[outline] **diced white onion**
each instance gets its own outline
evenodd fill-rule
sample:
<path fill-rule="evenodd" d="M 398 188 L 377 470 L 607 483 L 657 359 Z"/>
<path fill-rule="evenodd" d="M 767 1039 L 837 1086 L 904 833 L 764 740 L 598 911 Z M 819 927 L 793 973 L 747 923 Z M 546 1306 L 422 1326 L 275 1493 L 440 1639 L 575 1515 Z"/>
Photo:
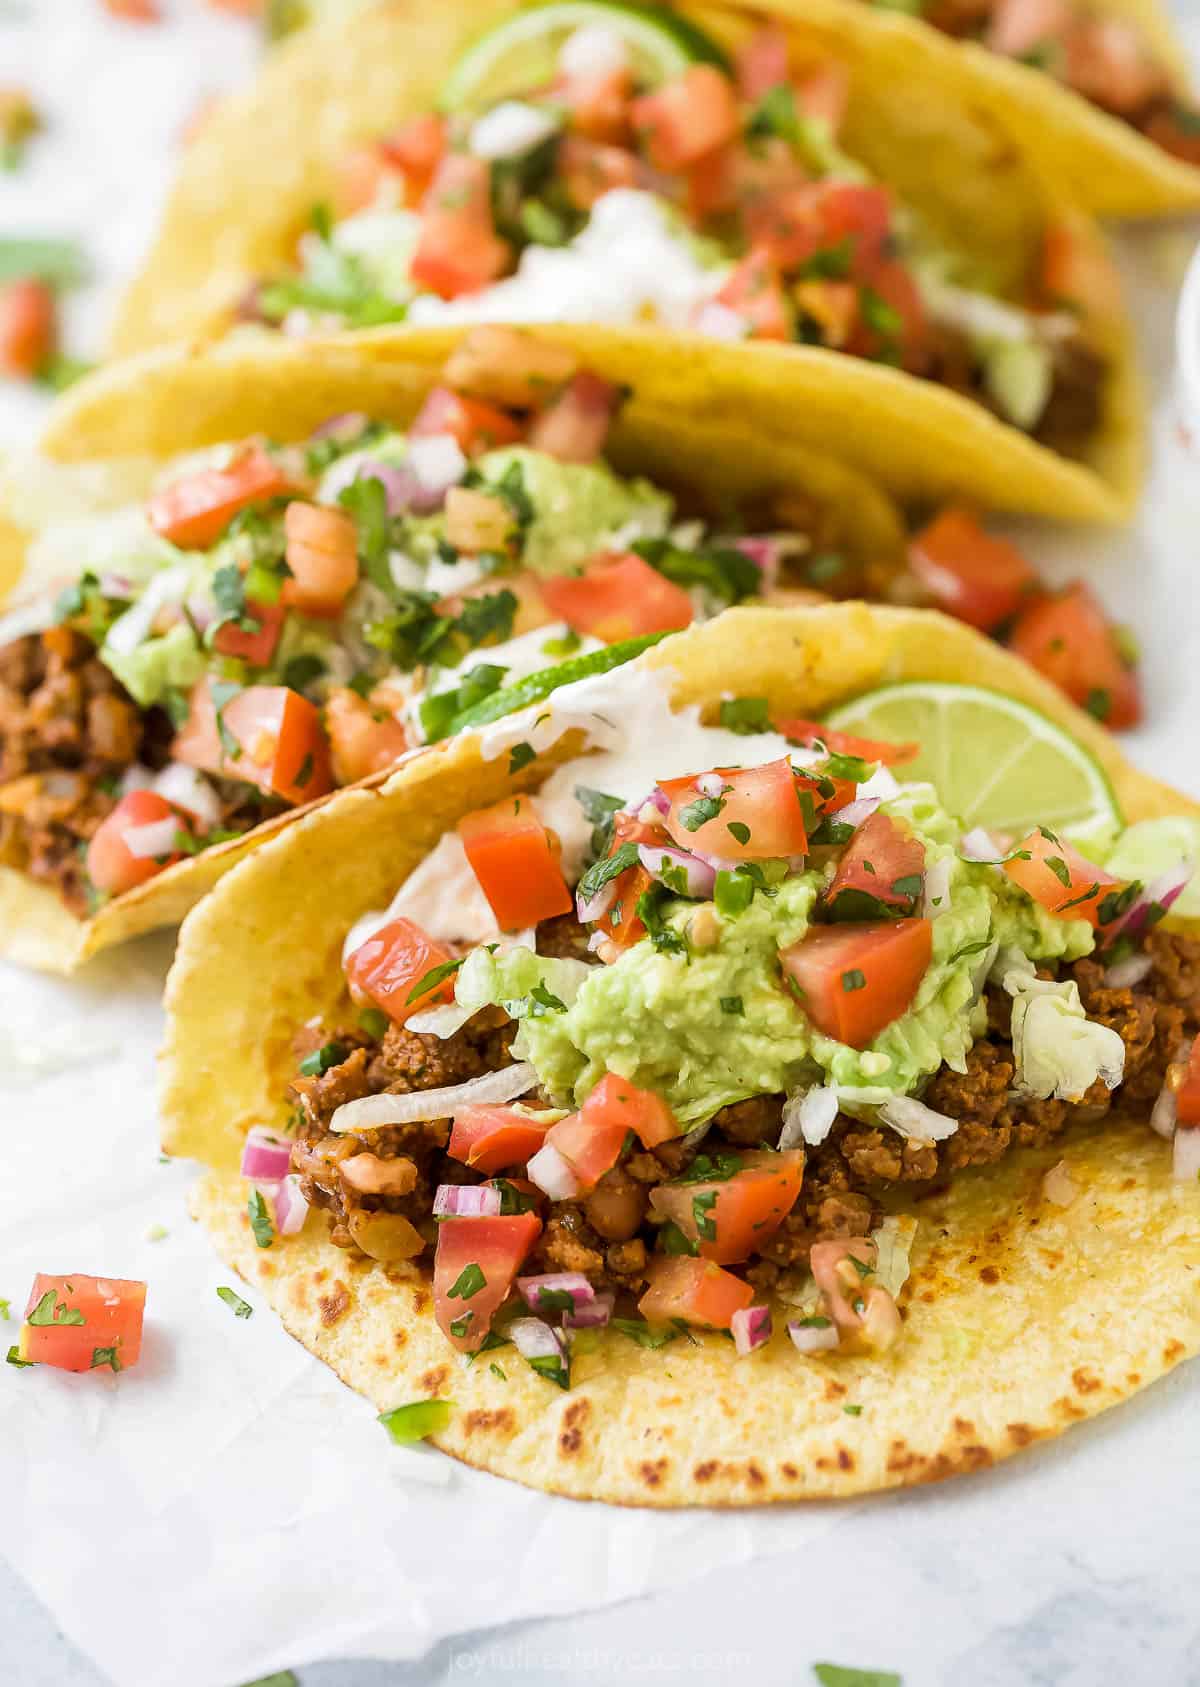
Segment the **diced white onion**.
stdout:
<path fill-rule="evenodd" d="M 333 1115 L 329 1128 L 336 1132 L 373 1130 L 389 1125 L 450 1117 L 462 1106 L 488 1103 L 501 1104 L 517 1098 L 537 1084 L 537 1073 L 531 1064 L 522 1062 L 485 1074 L 462 1084 L 400 1094 L 376 1094 L 343 1104 Z"/>
<path fill-rule="evenodd" d="M 215 827 L 221 819 L 221 805 L 216 793 L 210 784 L 198 770 L 182 762 L 170 762 L 153 780 L 153 788 L 168 800 L 193 814 L 207 827 Z"/>
<path fill-rule="evenodd" d="M 552 1144 L 546 1143 L 527 1163 L 527 1177 L 552 1200 L 562 1200 L 571 1198 L 579 1192 L 580 1185 L 575 1173 L 565 1158 Z"/>
<path fill-rule="evenodd" d="M 557 1357 L 566 1365 L 567 1361 L 567 1350 L 565 1340 L 559 1332 L 543 1320 L 535 1317 L 523 1317 L 514 1320 L 505 1327 L 504 1333 L 513 1343 L 524 1358 Z"/>
<path fill-rule="evenodd" d="M 924 889 L 922 909 L 923 916 L 928 919 L 935 919 L 946 911 L 949 905 L 950 883 L 953 865 L 952 858 L 946 857 L 935 862 L 927 868 L 924 877 Z"/>
<path fill-rule="evenodd" d="M 450 433 L 414 437 L 409 441 L 407 461 L 419 481 L 429 491 L 447 490 L 460 482 L 467 469 L 467 461 L 456 439 Z"/>
<path fill-rule="evenodd" d="M 140 763 L 135 762 L 124 770 L 118 783 L 118 792 L 123 796 L 137 790 L 157 788 L 156 776 L 152 770 Z"/>
<path fill-rule="evenodd" d="M 628 67 L 628 54 L 625 41 L 618 31 L 598 23 L 580 26 L 567 38 L 559 52 L 558 69 L 568 77 L 599 77 L 620 72 Z"/>
<path fill-rule="evenodd" d="M 814 1086 L 803 1094 L 790 1096 L 786 1099 L 783 1110 L 783 1128 L 778 1145 L 780 1149 L 792 1149 L 802 1140 L 810 1146 L 819 1146 L 828 1135 L 837 1116 L 839 1104 L 836 1089 L 831 1086 Z"/>
<path fill-rule="evenodd" d="M 138 859 L 155 859 L 174 854 L 179 823 L 173 816 L 162 820 L 130 828 L 123 833 L 123 841 L 130 854 Z"/>
<path fill-rule="evenodd" d="M 1060 1160 L 1045 1173 L 1042 1180 L 1042 1189 L 1045 1199 L 1052 1204 L 1064 1208 L 1070 1205 L 1078 1196 L 1079 1189 L 1070 1176 L 1065 1160 Z"/>
<path fill-rule="evenodd" d="M 882 799 L 878 797 L 867 797 L 854 801 L 832 814 L 830 818 L 840 824 L 847 824 L 856 828 L 872 815 L 879 806 Z"/>
<path fill-rule="evenodd" d="M 157 615 L 165 607 L 181 603 L 186 596 L 190 585 L 190 570 L 186 564 L 181 563 L 165 569 L 153 577 L 139 601 L 113 623 L 105 639 L 106 646 L 120 655 L 131 655 L 150 634 Z"/>
<path fill-rule="evenodd" d="M 1152 956 L 1143 953 L 1128 956 L 1109 967 L 1104 974 L 1103 983 L 1106 988 L 1115 989 L 1132 988 L 1143 981 L 1153 969 L 1154 964 Z"/>
<path fill-rule="evenodd" d="M 914 1098 L 895 1095 L 879 1107 L 878 1118 L 906 1139 L 930 1142 L 943 1141 L 958 1130 L 958 1121 L 950 1116 L 937 1112 Z"/>
<path fill-rule="evenodd" d="M 485 1185 L 439 1185 L 436 1191 L 432 1209 L 435 1217 L 452 1216 L 498 1216 L 502 1208 L 502 1192 L 497 1188 Z"/>
<path fill-rule="evenodd" d="M 517 156 L 530 152 L 559 128 L 558 120 L 551 111 L 516 100 L 505 100 L 478 118 L 471 127 L 468 143 L 470 152 L 477 158 L 492 160 Z"/>
<path fill-rule="evenodd" d="M 978 862 L 995 862 L 1003 852 L 989 833 L 983 827 L 976 827 L 964 834 L 960 839 L 959 852 L 963 859 Z"/>
<path fill-rule="evenodd" d="M 1174 1137 L 1173 1166 L 1173 1176 L 1178 1181 L 1196 1183 L 1200 1176 L 1200 1126 L 1177 1126 Z"/>
<path fill-rule="evenodd" d="M 823 1325 L 806 1324 L 799 1320 L 789 1320 L 787 1327 L 788 1333 L 795 1347 L 802 1353 L 809 1354 L 838 1348 L 840 1338 L 839 1331 L 833 1321 L 829 1320 Z"/>
<path fill-rule="evenodd" d="M 887 766 L 880 764 L 866 781 L 859 783 L 856 790 L 856 799 L 860 801 L 870 798 L 886 801 L 898 795 L 901 788 L 895 777 Z"/>

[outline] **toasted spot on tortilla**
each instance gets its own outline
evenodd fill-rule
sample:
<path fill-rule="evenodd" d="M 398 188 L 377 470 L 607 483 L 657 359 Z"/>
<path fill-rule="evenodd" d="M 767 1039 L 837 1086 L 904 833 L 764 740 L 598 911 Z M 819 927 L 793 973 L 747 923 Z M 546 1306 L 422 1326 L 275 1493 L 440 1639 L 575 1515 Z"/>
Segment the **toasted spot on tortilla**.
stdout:
<path fill-rule="evenodd" d="M 392 1335 L 393 1345 L 398 1348 L 402 1348 L 407 1345 L 408 1337 L 406 1330 L 400 1327 L 396 1327 L 393 1331 Z"/>
<path fill-rule="evenodd" d="M 1032 1443 L 1037 1437 L 1039 1432 L 1026 1423 L 1017 1422 L 1006 1425 L 1008 1435 L 1016 1447 L 1025 1447 Z"/>
<path fill-rule="evenodd" d="M 1171 1339 L 1163 1349 L 1163 1361 L 1172 1365 L 1178 1358 L 1182 1357 L 1186 1350 L 1183 1344 L 1177 1340 Z"/>
<path fill-rule="evenodd" d="M 319 1304 L 321 1323 L 327 1328 L 332 1327 L 342 1317 L 350 1307 L 351 1299 L 347 1286 L 339 1281 L 335 1281 L 331 1295 L 319 1297 Z"/>
<path fill-rule="evenodd" d="M 837 1454 L 837 1460 L 838 1468 L 844 1471 L 849 1471 L 855 1468 L 855 1457 L 846 1447 L 838 1445 Z"/>
<path fill-rule="evenodd" d="M 996 1267 L 990 1265 L 982 1268 L 979 1273 L 979 1277 L 980 1281 L 988 1285 L 993 1285 L 999 1282 L 1000 1278 L 1000 1273 Z"/>
<path fill-rule="evenodd" d="M 431 1395 L 437 1394 L 446 1383 L 449 1376 L 448 1368 L 442 1365 L 429 1368 L 419 1379 L 419 1385 Z"/>
<path fill-rule="evenodd" d="M 705 1483 L 711 1480 L 717 1473 L 719 1466 L 717 1460 L 706 1460 L 694 1467 L 693 1474 L 694 1480 L 701 1483 Z"/>
<path fill-rule="evenodd" d="M 780 1467 L 781 1473 L 784 1477 L 790 1480 L 794 1480 L 799 1478 L 801 1473 L 795 1465 L 789 1462 L 783 1462 Z"/>
<path fill-rule="evenodd" d="M 468 1435 L 478 1433 L 511 1434 L 515 1428 L 514 1414 L 507 1406 L 493 1409 L 476 1409 L 468 1412 L 463 1420 L 463 1428 Z"/>
<path fill-rule="evenodd" d="M 665 1457 L 652 1461 L 643 1461 L 639 1467 L 640 1476 L 647 1486 L 654 1487 L 661 1485 L 662 1480 L 669 1466 L 669 1462 Z"/>
<path fill-rule="evenodd" d="M 953 1421 L 953 1427 L 956 1433 L 962 1436 L 970 1436 L 976 1433 L 975 1427 L 971 1420 L 956 1416 Z"/>
<path fill-rule="evenodd" d="M 1077 1391 L 1082 1394 L 1092 1393 L 1099 1389 L 1102 1385 L 1099 1379 L 1095 1377 L 1084 1367 L 1078 1367 L 1072 1374 L 1072 1381 Z"/>

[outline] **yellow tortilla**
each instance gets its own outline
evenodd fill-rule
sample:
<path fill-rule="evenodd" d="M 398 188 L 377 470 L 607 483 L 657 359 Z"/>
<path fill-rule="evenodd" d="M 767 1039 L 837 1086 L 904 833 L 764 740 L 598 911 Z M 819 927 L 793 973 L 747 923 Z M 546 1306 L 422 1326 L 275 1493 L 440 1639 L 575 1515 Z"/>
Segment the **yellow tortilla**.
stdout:
<path fill-rule="evenodd" d="M 410 0 L 392 1 L 305 32 L 273 57 L 255 88 L 224 103 L 188 151 L 147 266 L 125 298 L 112 343 L 122 356 L 171 341 L 222 336 L 233 326 L 238 302 L 255 280 L 288 267 L 315 202 L 333 198 L 338 164 L 348 148 L 434 106 L 443 79 L 467 41 L 517 6 L 518 0 L 484 0 L 433 7 Z M 879 30 L 865 6 L 768 7 L 787 18 L 799 62 L 837 59 L 851 74 L 843 140 L 846 149 L 920 214 L 934 233 L 971 257 L 1001 291 L 1023 288 L 1050 218 L 1066 204 L 1025 161 L 1006 126 L 964 79 L 956 55 L 928 54 L 924 40 Z M 996 419 L 969 399 L 866 360 L 795 346 L 729 347 L 737 361 L 754 359 L 772 380 L 794 379 L 800 392 L 819 390 L 841 419 L 858 414 L 877 441 L 873 456 L 897 459 L 891 473 L 922 493 L 931 477 L 996 505 L 1065 518 L 1116 520 L 1130 512 L 1142 476 L 1141 403 L 1128 334 L 1114 281 L 1114 305 L 1091 329 L 1109 364 L 1101 425 L 1084 463 L 1067 462 Z M 757 17 L 737 8 L 697 4 L 678 8 L 729 48 L 756 27 Z M 1100 243 L 1099 233 L 1080 222 L 1081 237 Z M 717 357 L 700 342 L 688 358 Z"/>
<path fill-rule="evenodd" d="M 504 1350 L 501 1379 L 483 1362 L 463 1364 L 435 1327 L 428 1276 L 415 1267 L 386 1267 L 332 1246 L 318 1212 L 298 1236 L 255 1247 L 236 1170 L 246 1129 L 285 1121 L 293 1030 L 314 1015 L 348 1013 L 339 958 L 343 936 L 358 914 L 385 901 L 460 815 L 515 788 L 535 788 L 554 761 L 579 750 L 569 739 L 512 780 L 504 758 L 484 763 L 475 736 L 420 753 L 378 789 L 345 792 L 245 862 L 186 921 L 168 988 L 162 1100 L 165 1148 L 207 1164 L 193 1207 L 224 1259 L 261 1292 L 293 1334 L 381 1410 L 433 1395 L 454 1400 L 454 1414 L 435 1442 L 455 1457 L 549 1491 L 631 1505 L 740 1504 L 853 1494 L 975 1471 L 1119 1402 L 1200 1348 L 1200 1190 L 1171 1182 L 1170 1151 L 1141 1118 L 1120 1118 L 951 1180 L 948 1192 L 909 1202 L 919 1222 L 899 1344 L 880 1357 L 801 1357 L 780 1326 L 766 1349 L 742 1360 L 715 1334 L 648 1352 L 610 1330 L 575 1364 L 572 1390 L 564 1394 Z M 908 678 L 966 680 L 998 688 L 1043 710 L 1088 744 L 1103 763 L 1129 820 L 1200 807 L 1132 767 L 1100 729 L 1030 670 L 961 625 L 927 613 L 846 605 L 784 612 L 740 609 L 658 647 L 639 660 L 668 674 L 676 702 L 714 705 L 722 693 L 766 695 L 776 709 L 810 716 L 867 687 Z M 1079 1195 L 1064 1209 L 1044 1200 L 1040 1179 L 1061 1158 Z"/>
<path fill-rule="evenodd" d="M 461 331 L 326 349 L 285 341 L 227 342 L 210 353 L 162 353 L 103 371 L 77 387 L 51 415 L 37 462 L 12 462 L 0 478 L 0 548 L 8 535 L 14 562 L 22 532 L 3 517 L 5 508 L 29 536 L 42 522 L 68 511 L 72 518 L 143 497 L 166 460 L 199 447 L 260 432 L 280 441 L 300 439 L 333 414 L 356 409 L 403 425 L 414 416 Z M 788 430 L 792 392 L 763 381 L 741 384 L 736 365 L 723 365 L 710 383 L 702 361 L 689 366 L 707 402 L 681 404 L 677 368 L 657 343 L 592 329 L 567 329 L 554 336 L 577 349 L 583 366 L 629 387 L 631 395 L 614 428 L 606 453 L 619 468 L 648 475 L 717 520 L 734 508 L 775 511 L 786 527 L 788 497 L 814 502 L 824 517 L 829 545 L 868 565 L 882 586 L 904 559 L 905 529 L 899 510 L 881 487 L 837 454 L 837 417 L 826 415 L 823 429 Z M 296 810 L 167 869 L 146 884 L 113 900 L 86 922 L 69 913 L 52 890 L 0 865 L 0 955 L 47 970 L 68 972 L 100 950 L 158 926 L 174 924 L 234 863 L 295 819 Z M 16 592 L 23 597 L 48 584 L 31 563 Z"/>

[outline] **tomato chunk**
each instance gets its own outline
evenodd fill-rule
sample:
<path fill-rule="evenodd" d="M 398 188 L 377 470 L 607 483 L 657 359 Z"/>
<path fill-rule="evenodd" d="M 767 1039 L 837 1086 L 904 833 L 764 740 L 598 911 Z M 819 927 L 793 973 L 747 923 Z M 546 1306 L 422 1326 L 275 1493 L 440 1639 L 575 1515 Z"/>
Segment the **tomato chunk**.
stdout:
<path fill-rule="evenodd" d="M 191 832 L 190 818 L 156 792 L 147 789 L 128 792 L 99 826 L 89 842 L 86 859 L 87 873 L 96 889 L 107 894 L 119 895 L 153 878 L 166 867 L 182 859 L 182 853 L 172 846 L 156 856 L 138 856 L 131 851 L 127 840 L 130 831 L 171 820 L 180 832 Z"/>
<path fill-rule="evenodd" d="M 787 34 L 775 25 L 757 28 L 739 50 L 736 59 L 737 89 L 744 100 L 756 103 L 776 88 L 787 84 L 789 76 L 789 47 Z"/>
<path fill-rule="evenodd" d="M 621 142 L 629 133 L 629 109 L 632 90 L 632 75 L 627 66 L 615 66 L 611 68 L 560 77 L 554 97 L 567 107 L 570 128 L 579 135 L 598 142 Z"/>
<path fill-rule="evenodd" d="M 890 817 L 876 811 L 857 828 L 847 844 L 825 898 L 830 916 L 837 920 L 860 920 L 912 914 L 922 897 L 925 862 L 924 846 L 910 831 Z"/>
<path fill-rule="evenodd" d="M 857 281 L 871 280 L 878 272 L 891 224 L 891 199 L 883 188 L 829 180 L 789 186 L 753 197 L 746 206 L 747 235 L 751 246 L 765 251 L 775 263 L 788 271 L 808 263 L 819 253 L 845 252 L 843 274 Z"/>
<path fill-rule="evenodd" d="M 585 370 L 573 377 L 569 384 L 533 423 L 528 438 L 532 449 L 543 451 L 561 461 L 590 463 L 600 456 L 621 397 L 619 388 Z"/>
<path fill-rule="evenodd" d="M 778 721 L 776 729 L 791 742 L 806 747 L 823 745 L 832 754 L 849 756 L 868 762 L 892 766 L 912 759 L 919 753 L 920 745 L 914 742 L 900 744 L 863 738 L 833 729 L 820 722 L 801 718 L 791 718 Z"/>
<path fill-rule="evenodd" d="M 264 667 L 271 662 L 281 634 L 285 610 L 282 603 L 269 603 L 248 599 L 245 603 L 245 619 L 258 624 L 253 628 L 244 628 L 229 620 L 218 627 L 213 638 L 213 648 L 220 654 L 242 660 L 253 666 Z"/>
<path fill-rule="evenodd" d="M 729 78 L 713 65 L 697 64 L 654 92 L 633 100 L 630 110 L 631 120 L 652 165 L 662 171 L 677 171 L 735 138 L 741 125 L 736 94 Z"/>
<path fill-rule="evenodd" d="M 29 278 L 14 280 L 0 288 L 0 374 L 21 378 L 33 378 L 53 354 L 56 338 L 56 305 L 54 293 L 44 282 Z"/>
<path fill-rule="evenodd" d="M 280 686 L 249 686 L 236 691 L 218 711 L 210 679 L 200 680 L 191 692 L 189 717 L 173 742 L 172 755 L 176 759 L 232 779 L 243 780 L 295 804 L 312 801 L 333 789 L 329 747 L 317 707 L 291 688 Z"/>
<path fill-rule="evenodd" d="M 660 1184 L 651 1191 L 650 1201 L 656 1211 L 676 1224 L 702 1257 L 724 1265 L 749 1259 L 778 1228 L 800 1195 L 805 1161 L 803 1150 L 777 1153 L 752 1152 L 740 1156 L 742 1168 L 728 1178 Z"/>
<path fill-rule="evenodd" d="M 599 198 L 615 189 L 636 187 L 639 177 L 639 162 L 635 155 L 623 147 L 603 144 L 579 135 L 568 135 L 561 144 L 558 155 L 558 169 L 565 194 L 570 204 L 579 210 L 590 210 Z"/>
<path fill-rule="evenodd" d="M 1073 22 L 1065 41 L 1065 80 L 1085 97 L 1118 114 L 1132 116 L 1144 110 L 1155 99 L 1167 91 L 1167 76 L 1147 51 L 1141 30 L 1134 23 L 1119 17 L 1080 17 Z"/>
<path fill-rule="evenodd" d="M 500 407 L 461 394 L 444 385 L 431 390 L 408 431 L 411 437 L 448 434 L 454 438 L 466 456 L 520 442 L 524 435 L 523 427 Z"/>
<path fill-rule="evenodd" d="M 396 1024 L 403 1024 L 413 1014 L 454 999 L 454 976 L 447 974 L 424 989 L 416 988 L 433 972 L 453 961 L 452 953 L 413 922 L 400 917 L 387 923 L 361 944 L 346 959 L 346 977 L 352 996 L 357 1000 L 368 1000 Z"/>
<path fill-rule="evenodd" d="M 605 554 L 591 562 L 582 574 L 549 576 L 541 581 L 541 595 L 552 616 L 565 621 L 575 630 L 612 643 L 657 632 L 677 630 L 690 625 L 696 612 L 687 591 L 669 580 L 634 552 Z"/>
<path fill-rule="evenodd" d="M 81 1274 L 53 1275 L 40 1273 L 35 1277 L 20 1333 L 18 1349 L 20 1359 L 76 1372 L 98 1369 L 125 1370 L 135 1365 L 140 1357 L 147 1285 L 140 1281 L 104 1278 Z"/>
<path fill-rule="evenodd" d="M 338 688 L 331 693 L 325 705 L 325 725 L 330 741 L 333 774 L 338 785 L 350 784 L 390 768 L 409 746 L 405 727 L 387 707 L 364 698 L 348 688 Z"/>
<path fill-rule="evenodd" d="M 413 118 L 379 142 L 379 150 L 388 162 L 402 173 L 405 184 L 405 203 L 410 207 L 417 206 L 425 194 L 444 155 L 446 143 L 446 119 L 430 112 Z"/>
<path fill-rule="evenodd" d="M 511 247 L 495 233 L 491 204 L 490 171 L 486 162 L 464 153 L 449 153 L 442 159 L 422 204 L 422 228 L 410 268 L 413 282 L 448 299 L 476 291 L 502 274 L 510 263 Z"/>
<path fill-rule="evenodd" d="M 572 910 L 575 901 L 564 880 L 554 839 L 541 822 L 528 796 L 517 796 L 464 816 L 457 826 L 467 858 L 502 930 L 520 930 Z"/>
<path fill-rule="evenodd" d="M 594 1110 L 590 1115 L 585 1110 L 569 1116 L 551 1127 L 544 1139 L 567 1160 L 579 1181 L 582 1190 L 590 1189 L 619 1160 L 627 1135 L 627 1126 L 623 1120 Z"/>
<path fill-rule="evenodd" d="M 654 1092 L 637 1086 L 614 1073 L 607 1073 L 590 1093 L 582 1108 L 583 1117 L 598 1125 L 611 1123 L 625 1132 L 632 1131 L 647 1149 L 680 1135 L 680 1126 L 666 1103 Z"/>
<path fill-rule="evenodd" d="M 808 848 L 805 821 L 790 762 L 785 758 L 756 767 L 716 770 L 711 774 L 699 774 L 661 782 L 660 787 L 672 802 L 664 824 L 673 839 L 680 847 L 732 861 L 755 860 L 803 855 Z M 713 795 L 706 795 L 697 782 L 712 783 Z"/>
<path fill-rule="evenodd" d="M 908 553 L 911 570 L 931 594 L 937 607 L 981 630 L 990 631 L 1013 616 L 1037 583 L 1036 572 L 1020 551 L 1008 541 L 987 535 L 971 511 L 949 506 L 911 540 Z"/>
<path fill-rule="evenodd" d="M 285 510 L 286 561 L 293 577 L 284 582 L 283 601 L 303 614 L 317 618 L 336 619 L 341 615 L 347 597 L 358 583 L 357 528 L 352 518 L 344 511 L 295 499 Z"/>
<path fill-rule="evenodd" d="M 1193 1040 L 1183 1081 L 1176 1095 L 1178 1124 L 1186 1126 L 1200 1126 L 1200 1036 Z"/>
<path fill-rule="evenodd" d="M 259 444 L 250 444 L 224 469 L 205 470 L 181 478 L 152 496 L 145 511 L 150 525 L 160 536 L 183 549 L 205 549 L 215 543 L 238 512 L 258 501 L 285 494 L 292 489 L 285 473 Z"/>
<path fill-rule="evenodd" d="M 911 272 L 894 259 L 878 265 L 870 279 L 861 289 L 858 323 L 845 348 L 854 355 L 896 363 L 909 372 L 921 372 L 926 361 L 926 316 L 920 292 Z"/>
<path fill-rule="evenodd" d="M 820 1032 L 852 1047 L 862 1048 L 909 1008 L 930 962 L 932 950 L 932 922 L 922 918 L 908 918 L 893 922 L 873 924 L 845 924 L 812 928 L 800 942 L 780 952 L 781 965 L 797 991 L 806 1014 Z"/>
<path fill-rule="evenodd" d="M 434 1270 L 435 1317 L 443 1332 L 455 1347 L 464 1352 L 476 1351 L 488 1333 L 493 1316 L 510 1293 L 516 1275 L 541 1231 L 541 1220 L 534 1212 L 506 1216 L 445 1218 L 439 1225 Z"/>
<path fill-rule="evenodd" d="M 793 338 L 793 314 L 784 289 L 777 264 L 769 252 L 761 248 L 755 248 L 737 264 L 715 297 L 715 301 L 741 320 L 749 337 L 785 341 Z M 703 307 L 696 320 L 702 327 L 705 320 Z"/>
<path fill-rule="evenodd" d="M 1051 914 L 1068 919 L 1086 919 L 1094 928 L 1107 924 L 1124 910 L 1126 899 L 1121 894 L 1129 888 L 1128 881 L 1117 879 L 1089 861 L 1056 833 L 1047 828 L 1037 828 L 1019 843 L 1013 857 L 1003 862 L 1006 875 Z"/>
<path fill-rule="evenodd" d="M 452 1131 L 447 1151 L 451 1156 L 487 1174 L 528 1161 L 543 1145 L 548 1127 L 545 1123 L 539 1124 L 536 1117 L 519 1112 L 511 1107 L 479 1104 L 460 1108 L 454 1115 Z"/>
<path fill-rule="evenodd" d="M 1061 216 L 1048 224 L 1043 239 L 1040 285 L 1042 295 L 1051 305 L 1072 307 L 1085 316 L 1102 320 L 1120 315 L 1123 309 L 1121 283 L 1110 256 L 1094 227 L 1085 222 Z"/>
<path fill-rule="evenodd" d="M 1010 647 L 1096 718 L 1114 730 L 1134 726 L 1142 719 L 1141 688 L 1136 670 L 1125 661 L 1116 632 L 1088 586 L 1077 581 L 1061 593 L 1037 598 L 1021 613 L 1010 638 Z"/>
<path fill-rule="evenodd" d="M 730 1329 L 733 1313 L 751 1305 L 754 1298 L 753 1287 L 710 1260 L 685 1256 L 652 1258 L 646 1270 L 651 1285 L 639 1300 L 639 1310 L 647 1321 L 659 1323 L 678 1318 L 689 1324 L 716 1329 Z"/>

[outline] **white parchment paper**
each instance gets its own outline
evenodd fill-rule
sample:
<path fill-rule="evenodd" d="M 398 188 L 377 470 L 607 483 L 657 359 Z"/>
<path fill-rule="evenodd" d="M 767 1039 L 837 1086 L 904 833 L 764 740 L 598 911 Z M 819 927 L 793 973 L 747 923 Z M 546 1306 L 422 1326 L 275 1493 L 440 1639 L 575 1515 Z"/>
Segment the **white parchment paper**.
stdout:
<path fill-rule="evenodd" d="M 1005 1553 L 989 1537 L 986 1576 L 1009 1574 L 1014 1605 L 1036 1600 L 1048 1494 L 1055 1518 L 1080 1517 L 1080 1555 L 1095 1558 L 1115 1492 L 1137 1464 L 1139 1494 L 1163 1496 L 1134 1533 L 1144 1540 L 1156 1515 L 1181 1542 L 1187 1534 L 1166 1499 L 1187 1492 L 1171 1475 L 1187 1463 L 1179 1402 L 1197 1396 L 1190 1376 L 1129 1408 L 1116 1434 L 1100 1427 L 946 1496 L 860 1507 L 662 1516 L 551 1499 L 454 1466 L 430 1451 L 392 1448 L 368 1407 L 286 1337 L 265 1309 L 239 1321 L 214 1293 L 231 1280 L 184 1213 L 189 1168 L 158 1161 L 152 1071 L 170 938 L 146 939 L 63 984 L 0 967 L 0 1292 L 19 1318 L 35 1271 L 86 1271 L 148 1280 L 148 1341 L 136 1371 L 77 1376 L 0 1367 L 0 1549 L 46 1603 L 66 1634 L 122 1687 L 224 1687 L 315 1658 L 419 1656 L 441 1641 L 521 1618 L 575 1612 L 708 1576 L 810 1544 L 832 1527 L 859 1540 L 862 1577 L 887 1594 L 901 1663 L 933 1642 L 909 1630 L 905 1562 L 947 1575 L 941 1637 L 950 1646 L 959 1603 L 984 1585 L 963 1554 L 1003 1514 Z M 97 0 L 28 0 L 0 19 L 4 78 L 28 83 L 53 124 L 19 175 L 0 178 L 0 232 L 80 236 L 94 257 L 97 283 L 70 307 L 71 350 L 97 352 L 116 285 L 134 267 L 168 178 L 181 126 L 202 96 L 238 82 L 255 58 L 250 32 L 197 0 L 168 0 L 166 24 L 143 31 L 105 19 Z M 1021 536 L 1057 580 L 1085 572 L 1143 641 L 1149 721 L 1129 743 L 1145 764 L 1200 796 L 1199 463 L 1180 442 L 1171 390 L 1171 320 L 1181 260 L 1197 230 L 1144 233 L 1124 244 L 1155 399 L 1154 474 L 1137 527 L 1117 536 L 1041 530 Z M 37 399 L 12 387 L 0 389 L 0 438 L 14 444 L 33 419 Z M 843 1612 L 848 1646 L 860 1629 L 857 1608 L 825 1588 L 820 1609 Z M 1097 1573 L 1120 1578 L 1147 1568 L 1108 1552 Z M 790 1602 L 795 1585 L 763 1568 L 771 1600 Z M 1016 1538 L 1024 1520 L 1041 1518 L 1024 1552 Z M 821 1550 L 808 1553 L 810 1590 L 820 1581 Z M 16 1323 L 0 1324 L 0 1346 L 16 1338 Z"/>

